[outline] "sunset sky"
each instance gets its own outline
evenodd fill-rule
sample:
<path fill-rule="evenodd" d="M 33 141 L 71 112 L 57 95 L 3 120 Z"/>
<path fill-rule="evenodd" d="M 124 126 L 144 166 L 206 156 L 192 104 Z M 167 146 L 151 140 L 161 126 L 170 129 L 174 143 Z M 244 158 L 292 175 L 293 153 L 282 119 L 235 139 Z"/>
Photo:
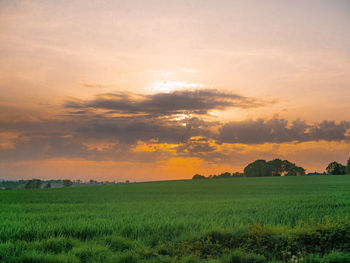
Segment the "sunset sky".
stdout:
<path fill-rule="evenodd" d="M 137 181 L 191 178 L 194 173 L 208 174 L 241 171 L 248 163 L 258 159 L 285 158 L 307 169 L 307 172 L 324 171 L 328 163 L 335 160 L 344 163 L 350 156 L 350 2 L 346 0 L 288 1 L 278 0 L 250 1 L 208 0 L 48 1 L 28 1 L 0 0 L 0 179 L 57 178 L 108 180 L 122 181 L 127 179 Z"/>

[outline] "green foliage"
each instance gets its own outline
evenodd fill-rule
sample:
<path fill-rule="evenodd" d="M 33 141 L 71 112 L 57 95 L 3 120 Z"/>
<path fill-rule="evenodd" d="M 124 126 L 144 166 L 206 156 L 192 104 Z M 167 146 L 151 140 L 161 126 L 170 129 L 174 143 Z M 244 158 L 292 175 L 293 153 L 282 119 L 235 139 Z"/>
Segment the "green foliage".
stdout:
<path fill-rule="evenodd" d="M 138 257 L 135 253 L 131 251 L 127 251 L 127 252 L 119 254 L 117 257 L 115 262 L 120 263 L 137 263 L 139 262 L 139 258 Z"/>
<path fill-rule="evenodd" d="M 343 165 L 339 163 L 334 161 L 335 162 L 331 162 L 326 168 L 327 173 L 331 175 L 341 175 L 345 174 L 346 167 Z"/>
<path fill-rule="evenodd" d="M 193 179 L 221 179 L 233 177 L 242 176 L 242 174 L 237 172 L 232 174 L 228 172 L 223 172 L 225 173 L 222 173 L 218 175 L 210 175 L 207 177 L 204 176 L 199 174 L 195 174 L 192 178 Z"/>
<path fill-rule="evenodd" d="M 103 246 L 95 244 L 94 245 L 84 246 L 79 247 L 72 250 L 71 254 L 78 258 L 80 262 L 84 263 L 87 262 L 115 262 L 115 258 L 111 251 L 107 248 Z"/>
<path fill-rule="evenodd" d="M 244 169 L 244 175 L 248 177 L 262 177 L 271 176 L 272 174 L 272 167 L 264 160 L 257 160 L 252 163 L 248 164 Z"/>
<path fill-rule="evenodd" d="M 0 190 L 3 189 L 9 190 L 16 189 L 23 189 L 25 185 L 25 182 L 27 181 L 20 180 L 18 181 L 4 181 L 0 182 Z"/>
<path fill-rule="evenodd" d="M 66 254 L 61 253 L 57 254 L 52 254 L 47 250 L 43 249 L 46 244 L 42 244 L 41 242 L 27 243 L 22 241 L 18 242 L 18 241 L 14 243 L 10 242 L 0 243 L 0 262 L 18 263 L 21 262 L 33 262 L 64 263 L 71 263 L 80 262 L 76 258 L 66 253 Z M 46 243 L 45 240 L 43 243 Z"/>
<path fill-rule="evenodd" d="M 350 175 L 350 157 L 347 162 L 346 170 L 346 174 Z"/>
<path fill-rule="evenodd" d="M 122 237 L 118 236 L 110 236 L 106 238 L 106 242 L 109 247 L 114 251 L 122 251 L 130 249 L 133 247 L 133 243 L 132 241 Z"/>
<path fill-rule="evenodd" d="M 223 172 L 225 173 L 222 173 L 218 175 L 213 177 L 214 179 L 217 178 L 230 178 L 231 177 L 231 173 L 227 172 Z"/>
<path fill-rule="evenodd" d="M 62 181 L 63 186 L 65 187 L 69 187 L 74 183 L 70 180 L 66 179 Z"/>
<path fill-rule="evenodd" d="M 194 179 L 206 179 L 206 177 L 202 175 L 198 174 L 196 174 L 191 178 Z"/>
<path fill-rule="evenodd" d="M 338 252 L 339 251 L 334 251 L 328 254 L 324 257 L 323 258 L 321 262 L 324 263 L 350 263 L 350 253 Z"/>
<path fill-rule="evenodd" d="M 239 250 L 235 250 L 235 251 L 225 256 L 224 257 L 222 262 L 225 263 L 263 263 L 267 262 L 266 258 L 262 255 L 260 255 L 252 253 L 246 253 Z"/>
<path fill-rule="evenodd" d="M 181 259 L 181 263 L 199 263 L 201 262 L 200 258 L 194 255 L 188 255 L 190 256 L 185 256 Z"/>
<path fill-rule="evenodd" d="M 268 162 L 267 163 L 269 166 L 270 164 L 271 174 L 273 176 L 281 176 L 282 174 L 285 170 L 285 165 L 290 163 L 287 160 L 283 161 L 279 159 L 275 159 Z"/>
<path fill-rule="evenodd" d="M 36 189 L 40 188 L 42 183 L 41 180 L 37 179 L 31 179 L 33 180 L 28 180 L 25 185 L 25 188 L 28 189 Z"/>
<path fill-rule="evenodd" d="M 287 262 L 293 256 L 314 262 L 335 262 L 349 256 L 350 227 L 348 218 L 350 202 L 350 176 L 345 176 L 239 178 L 233 179 L 160 182 L 52 189 L 41 191 L 0 191 L 0 262 L 219 262 L 239 257 L 240 262 L 255 262 L 252 260 L 264 260 L 268 262 Z"/>
<path fill-rule="evenodd" d="M 71 240 L 67 238 L 63 237 L 56 237 L 58 238 L 53 237 L 46 240 L 45 240 L 38 244 L 37 249 L 39 249 L 43 251 L 48 253 L 52 253 L 57 254 L 70 251 L 72 249 L 73 245 Z"/>
<path fill-rule="evenodd" d="M 286 160 L 283 161 L 279 159 L 275 159 L 267 162 L 264 160 L 257 160 L 252 163 L 248 164 L 244 169 L 244 175 L 248 177 L 258 177 L 277 176 L 281 176 L 282 174 L 288 176 L 298 176 L 305 175 L 305 169 L 301 167 L 296 166 L 295 164 L 290 162 Z"/>
<path fill-rule="evenodd" d="M 310 263 L 350 263 L 350 253 L 346 253 L 337 251 L 332 251 L 332 252 L 323 256 L 315 254 L 311 254 L 306 257 L 305 262 Z"/>
<path fill-rule="evenodd" d="M 283 163 L 283 172 L 286 172 L 285 176 L 300 176 L 305 175 L 305 169 L 301 167 L 297 166 L 293 163 L 290 162 L 286 160 L 284 160 Z"/>
<path fill-rule="evenodd" d="M 295 166 L 294 166 L 290 168 L 287 172 L 286 176 L 301 176 L 305 175 L 305 169 L 301 167 Z"/>

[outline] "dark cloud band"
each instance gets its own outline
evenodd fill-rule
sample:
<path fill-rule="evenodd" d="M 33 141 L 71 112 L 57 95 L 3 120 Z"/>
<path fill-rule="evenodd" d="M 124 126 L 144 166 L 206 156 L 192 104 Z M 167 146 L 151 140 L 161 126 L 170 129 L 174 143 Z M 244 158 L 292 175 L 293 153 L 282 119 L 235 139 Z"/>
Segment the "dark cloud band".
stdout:
<path fill-rule="evenodd" d="M 92 100 L 81 101 L 77 100 L 70 100 L 63 105 L 64 114 L 52 116 L 29 118 L 5 118 L 0 116 L 0 133 L 12 133 L 17 136 L 12 137 L 6 147 L 2 147 L 0 142 L 0 161 L 56 158 L 54 157 L 75 158 L 81 158 L 94 160 L 117 159 L 131 159 L 137 155 L 139 159 L 150 161 L 154 158 L 164 158 L 167 154 L 158 149 L 152 153 L 136 154 L 132 149 L 140 142 L 157 144 L 162 143 L 175 144 L 173 154 L 180 156 L 194 156 L 208 161 L 226 158 L 219 150 L 219 145 L 224 143 L 231 144 L 254 144 L 320 141 L 335 141 L 350 140 L 350 122 L 323 121 L 318 123 L 308 124 L 304 121 L 298 120 L 291 122 L 285 119 L 277 118 L 266 120 L 261 119 L 248 121 L 223 123 L 218 121 L 208 121 L 206 115 L 211 110 L 222 110 L 234 107 L 257 107 L 262 105 L 262 100 L 253 99 L 230 93 L 220 92 L 216 90 L 199 90 L 195 91 L 179 91 L 168 93 L 161 93 L 150 95 L 141 95 L 130 93 L 104 94 L 97 96 Z M 17 112 L 16 109 L 5 108 L 7 112 Z"/>
<path fill-rule="evenodd" d="M 224 143 L 239 143 L 250 144 L 273 143 L 280 143 L 296 141 L 299 142 L 324 140 L 329 141 L 337 141 L 349 139 L 349 135 L 347 135 L 347 130 L 350 129 L 350 122 L 345 122 L 345 121 L 337 123 L 333 121 L 324 121 L 310 125 L 305 123 L 305 121 L 297 120 L 290 123 L 285 119 L 273 118 L 275 119 L 267 120 L 259 119 L 254 121 L 230 122 L 223 125 L 219 130 L 218 141 Z"/>
<path fill-rule="evenodd" d="M 245 97 L 235 94 L 222 92 L 215 90 L 197 90 L 193 91 L 176 91 L 168 93 L 160 93 L 149 95 L 143 95 L 131 93 L 116 93 L 102 94 L 91 100 L 85 101 L 71 100 L 66 102 L 64 106 L 69 109 L 84 110 L 106 110 L 123 114 L 143 114 L 155 116 L 173 115 L 185 112 L 187 113 L 206 114 L 211 110 L 222 110 L 235 107 L 244 108 L 258 107 L 264 105 L 264 102 L 259 100 Z"/>

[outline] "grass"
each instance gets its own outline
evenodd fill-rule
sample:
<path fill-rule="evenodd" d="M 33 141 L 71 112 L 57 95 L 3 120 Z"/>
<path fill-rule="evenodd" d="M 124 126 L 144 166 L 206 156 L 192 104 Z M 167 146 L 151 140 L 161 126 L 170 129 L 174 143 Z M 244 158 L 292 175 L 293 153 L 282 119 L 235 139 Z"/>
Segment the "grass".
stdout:
<path fill-rule="evenodd" d="M 348 246 L 350 242 L 350 223 L 348 219 L 350 212 L 350 176 L 312 176 L 306 177 L 236 178 L 212 180 L 195 180 L 141 183 L 74 188 L 4 191 L 0 191 L 0 262 L 291 262 L 292 257 L 300 262 L 350 262 L 350 252 Z"/>

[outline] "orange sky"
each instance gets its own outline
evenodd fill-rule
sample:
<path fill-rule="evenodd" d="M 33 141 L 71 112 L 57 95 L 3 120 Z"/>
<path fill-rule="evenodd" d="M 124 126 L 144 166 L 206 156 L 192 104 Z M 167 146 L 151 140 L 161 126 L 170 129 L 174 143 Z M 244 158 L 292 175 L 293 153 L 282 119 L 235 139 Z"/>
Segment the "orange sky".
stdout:
<path fill-rule="evenodd" d="M 205 174 L 240 171 L 250 162 L 256 159 L 284 158 L 306 168 L 308 172 L 323 171 L 330 161 L 345 162 L 350 155 L 350 30 L 350 4 L 346 0 L 324 1 L 227 1 L 187 1 L 134 0 L 130 1 L 45 1 L 0 1 L 0 178 L 14 179 L 35 177 L 110 180 L 148 180 L 189 178 L 196 172 Z"/>

